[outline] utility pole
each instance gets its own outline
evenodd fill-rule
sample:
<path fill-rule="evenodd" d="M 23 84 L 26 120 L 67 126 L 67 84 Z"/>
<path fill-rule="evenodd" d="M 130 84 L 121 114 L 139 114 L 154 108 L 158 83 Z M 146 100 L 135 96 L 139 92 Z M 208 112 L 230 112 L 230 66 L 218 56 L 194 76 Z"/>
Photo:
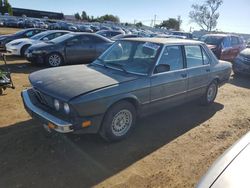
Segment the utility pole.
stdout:
<path fill-rule="evenodd" d="M 155 27 L 156 23 L 156 17 L 157 15 L 155 13 L 154 18 L 154 22 L 153 27 Z"/>

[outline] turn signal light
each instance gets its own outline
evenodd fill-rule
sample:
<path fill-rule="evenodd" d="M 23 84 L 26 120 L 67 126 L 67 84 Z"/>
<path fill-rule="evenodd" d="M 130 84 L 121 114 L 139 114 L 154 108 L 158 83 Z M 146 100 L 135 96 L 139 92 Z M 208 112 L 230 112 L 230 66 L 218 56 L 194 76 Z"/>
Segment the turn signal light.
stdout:
<path fill-rule="evenodd" d="M 82 127 L 85 127 L 83 128 L 90 126 L 91 125 L 91 121 L 85 121 L 82 123 Z"/>

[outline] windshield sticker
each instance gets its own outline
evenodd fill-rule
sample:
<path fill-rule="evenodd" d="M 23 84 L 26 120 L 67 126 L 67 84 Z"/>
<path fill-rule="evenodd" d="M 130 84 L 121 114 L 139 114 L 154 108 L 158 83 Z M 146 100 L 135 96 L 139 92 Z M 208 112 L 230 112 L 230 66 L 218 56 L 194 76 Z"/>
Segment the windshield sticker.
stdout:
<path fill-rule="evenodd" d="M 145 47 L 155 50 L 155 51 L 159 49 L 160 47 L 161 46 L 153 43 L 147 42 L 142 46 Z"/>

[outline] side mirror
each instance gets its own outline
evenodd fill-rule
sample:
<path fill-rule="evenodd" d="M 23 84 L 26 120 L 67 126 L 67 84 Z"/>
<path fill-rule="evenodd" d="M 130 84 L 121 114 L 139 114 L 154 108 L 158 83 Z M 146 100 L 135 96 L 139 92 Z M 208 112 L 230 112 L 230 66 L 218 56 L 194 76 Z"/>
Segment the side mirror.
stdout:
<path fill-rule="evenodd" d="M 159 73 L 166 72 L 170 71 L 170 65 L 166 64 L 160 64 L 156 66 L 155 69 L 154 73 Z"/>
<path fill-rule="evenodd" d="M 50 40 L 46 37 L 42 39 L 44 40 L 42 41 L 48 41 Z"/>

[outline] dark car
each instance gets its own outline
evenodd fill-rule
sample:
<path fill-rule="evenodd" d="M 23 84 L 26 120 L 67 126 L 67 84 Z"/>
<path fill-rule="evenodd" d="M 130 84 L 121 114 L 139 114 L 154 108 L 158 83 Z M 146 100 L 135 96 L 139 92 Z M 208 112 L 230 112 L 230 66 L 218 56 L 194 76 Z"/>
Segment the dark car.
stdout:
<path fill-rule="evenodd" d="M 196 188 L 249 188 L 250 186 L 249 176 L 250 162 L 250 132 L 249 132 L 244 136 L 232 146 L 220 157 L 216 160 L 214 164 L 210 167 L 208 171 L 202 178 L 199 182 Z"/>
<path fill-rule="evenodd" d="M 86 32 L 93 33 L 94 32 L 91 28 L 90 26 L 86 25 L 78 25 L 77 29 L 78 27 L 78 31 L 82 32 Z"/>
<path fill-rule="evenodd" d="M 45 29 L 33 28 L 35 29 L 31 28 L 33 29 L 26 29 L 19 31 L 18 32 L 14 34 L 4 35 L 0 35 L 0 50 L 6 50 L 6 49 L 5 45 L 11 41 L 16 39 L 25 38 L 29 38 L 43 31 L 45 31 Z"/>
<path fill-rule="evenodd" d="M 79 62 L 84 63 L 89 62 L 95 59 L 113 43 L 112 41 L 106 38 L 99 35 L 87 33 L 70 33 L 57 38 L 47 42 L 43 42 L 29 47 L 27 51 L 26 58 L 33 63 L 40 64 L 46 64 L 53 67 L 59 66 L 64 64 L 79 63 Z"/>
<path fill-rule="evenodd" d="M 5 19 L 4 24 L 6 27 L 15 27 L 15 28 L 19 27 L 18 22 L 18 20 L 14 18 L 7 18 L 9 19 Z"/>
<path fill-rule="evenodd" d="M 236 35 L 222 34 L 208 34 L 203 36 L 202 36 L 200 40 L 206 43 L 208 46 L 216 56 L 219 59 L 229 61 L 233 61 L 235 57 L 239 54 L 239 52 L 245 48 L 246 46 L 242 38 Z"/>
<path fill-rule="evenodd" d="M 111 38 L 117 35 L 124 34 L 125 34 L 125 32 L 121 30 L 118 31 L 114 30 L 101 30 L 95 33 L 98 34 L 108 38 Z"/>
<path fill-rule="evenodd" d="M 246 48 L 246 49 L 240 52 L 238 56 L 234 59 L 233 66 L 233 70 L 234 74 L 250 75 L 250 48 Z"/>
<path fill-rule="evenodd" d="M 177 37 L 189 39 L 193 39 L 193 37 L 192 33 L 179 31 L 173 31 L 169 33 L 171 34 L 169 35 L 179 36 Z"/>
<path fill-rule="evenodd" d="M 141 36 L 134 34 L 120 34 L 118 35 L 117 35 L 111 38 L 111 40 L 115 40 L 114 41 L 127 38 L 136 38 Z"/>
<path fill-rule="evenodd" d="M 80 133 L 100 133 L 103 138 L 112 141 L 120 140 L 127 136 L 135 124 L 137 116 L 144 116 L 191 100 L 198 99 L 204 104 L 211 104 L 215 100 L 217 92 L 219 86 L 228 81 L 231 73 L 231 63 L 218 60 L 207 47 L 204 43 L 189 40 L 171 39 L 143 38 L 118 40 L 98 58 L 92 63 L 88 65 L 78 65 L 47 69 L 32 73 L 29 77 L 32 87 L 22 92 L 22 95 L 25 107 L 32 117 L 37 117 L 43 123 L 45 127 L 63 133 L 71 132 Z"/>

